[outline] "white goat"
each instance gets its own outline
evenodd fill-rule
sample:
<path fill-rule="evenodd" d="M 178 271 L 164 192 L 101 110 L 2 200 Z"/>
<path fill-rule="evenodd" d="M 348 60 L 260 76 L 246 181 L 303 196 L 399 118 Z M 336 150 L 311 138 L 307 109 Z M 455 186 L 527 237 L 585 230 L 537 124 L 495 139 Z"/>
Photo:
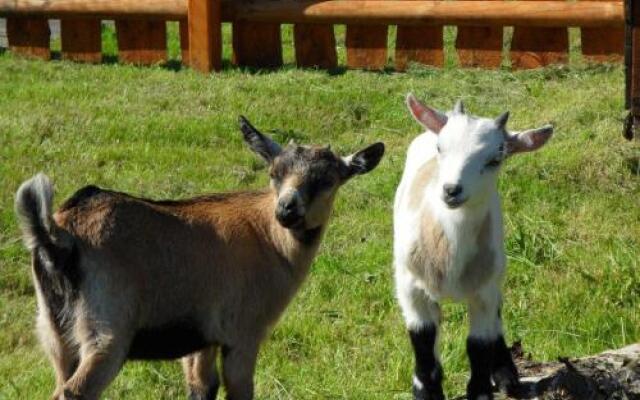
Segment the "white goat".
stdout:
<path fill-rule="evenodd" d="M 246 119 L 241 118 L 240 127 L 249 146 L 269 163 L 272 187 L 264 190 L 210 195 L 179 201 L 155 201 L 89 186 L 79 191 L 52 214 L 52 183 L 42 174 L 22 184 L 16 196 L 16 209 L 27 246 L 32 253 L 32 268 L 38 303 L 38 330 L 42 344 L 56 371 L 57 384 L 53 400 L 96 400 L 128 359 L 167 359 L 181 357 L 192 400 L 215 400 L 220 382 L 216 366 L 217 351 L 222 348 L 223 380 L 229 400 L 253 399 L 253 374 L 260 343 L 287 305 L 307 275 L 327 225 L 336 193 L 345 182 L 376 167 L 384 152 L 384 144 L 377 143 L 343 159 L 325 147 L 290 145 L 284 148 L 252 127 Z"/>
<path fill-rule="evenodd" d="M 512 392 L 519 388 L 518 373 L 503 337 L 501 317 L 501 284 L 504 276 L 506 260 L 504 252 L 502 215 L 497 187 L 497 178 L 501 163 L 510 155 L 538 149 L 551 137 L 553 129 L 549 126 L 517 133 L 509 133 L 505 129 L 509 114 L 505 113 L 496 119 L 478 118 L 465 113 L 462 103 L 458 102 L 453 111 L 445 114 L 422 104 L 410 93 L 406 102 L 410 113 L 427 130 L 412 142 L 409 148 L 404 173 L 396 194 L 394 210 L 394 264 L 397 295 L 409 333 L 415 356 L 415 371 L 413 379 L 414 399 L 427 400 L 445 399 L 442 388 L 442 370 L 436 350 L 441 298 L 468 302 L 470 325 L 467 349 L 471 370 L 471 377 L 467 387 L 468 400 L 493 399 L 491 379 L 502 389 Z"/>

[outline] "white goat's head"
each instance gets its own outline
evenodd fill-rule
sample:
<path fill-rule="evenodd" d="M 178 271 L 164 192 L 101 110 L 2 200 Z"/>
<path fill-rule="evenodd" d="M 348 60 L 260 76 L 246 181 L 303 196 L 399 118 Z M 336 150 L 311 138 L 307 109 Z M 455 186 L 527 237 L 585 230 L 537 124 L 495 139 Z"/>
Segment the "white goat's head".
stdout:
<path fill-rule="evenodd" d="M 503 160 L 513 154 L 537 150 L 544 145 L 553 133 L 553 127 L 549 126 L 518 132 L 509 132 L 505 129 L 510 113 L 506 112 L 494 119 L 477 117 L 467 114 L 461 101 L 458 101 L 451 112 L 444 113 L 420 103 L 412 94 L 408 94 L 406 101 L 409 110 L 415 119 L 428 131 L 438 136 L 437 144 L 438 174 L 436 184 L 442 191 L 442 198 L 449 208 L 457 208 L 463 205 L 470 206 L 483 203 L 495 188 L 498 172 Z"/>

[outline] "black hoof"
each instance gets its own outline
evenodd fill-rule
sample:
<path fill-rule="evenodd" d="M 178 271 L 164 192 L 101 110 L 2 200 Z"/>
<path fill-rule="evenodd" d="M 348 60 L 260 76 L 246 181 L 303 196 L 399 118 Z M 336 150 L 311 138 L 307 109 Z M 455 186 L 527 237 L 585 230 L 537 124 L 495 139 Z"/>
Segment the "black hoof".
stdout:
<path fill-rule="evenodd" d="M 442 389 L 430 391 L 424 387 L 420 389 L 414 385 L 413 388 L 413 394 L 414 400 L 444 400 L 446 399 L 442 391 Z"/>

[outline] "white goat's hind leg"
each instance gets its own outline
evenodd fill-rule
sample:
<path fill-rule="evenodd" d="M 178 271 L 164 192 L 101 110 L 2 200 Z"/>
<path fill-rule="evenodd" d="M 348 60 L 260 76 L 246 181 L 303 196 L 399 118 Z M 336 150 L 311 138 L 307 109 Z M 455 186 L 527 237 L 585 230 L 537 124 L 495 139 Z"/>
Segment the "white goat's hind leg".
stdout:
<path fill-rule="evenodd" d="M 494 358 L 496 343 L 502 335 L 499 313 L 501 298 L 500 291 L 496 285 L 490 285 L 468 299 L 470 327 L 470 333 L 467 339 L 467 352 L 469 359 L 471 371 L 471 377 L 467 387 L 467 396 L 469 400 L 489 400 L 493 399 L 491 380 L 491 375 L 494 363 Z"/>
<path fill-rule="evenodd" d="M 253 377 L 258 351 L 258 343 L 244 343 L 231 347 L 223 346 L 222 350 L 223 358 L 223 376 L 224 384 L 227 395 L 227 400 L 249 400 L 253 399 L 254 392 Z"/>
<path fill-rule="evenodd" d="M 396 272 L 397 293 L 411 341 L 415 359 L 415 370 L 413 378 L 413 394 L 415 400 L 444 400 L 444 394 L 442 388 L 442 380 L 443 376 L 442 369 L 437 352 L 437 339 L 440 320 L 440 308 L 437 302 L 430 299 L 422 288 L 417 287 L 409 276 L 404 276 Z"/>
<path fill-rule="evenodd" d="M 183 358 L 182 362 L 186 380 L 189 391 L 189 400 L 215 400 L 219 389 L 220 380 L 216 365 L 217 347 L 213 346 Z"/>

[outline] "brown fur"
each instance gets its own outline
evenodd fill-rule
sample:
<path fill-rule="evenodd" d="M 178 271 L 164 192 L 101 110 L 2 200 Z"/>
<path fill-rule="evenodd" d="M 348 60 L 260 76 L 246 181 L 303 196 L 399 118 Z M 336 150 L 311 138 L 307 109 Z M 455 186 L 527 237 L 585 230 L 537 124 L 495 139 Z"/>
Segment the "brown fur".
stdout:
<path fill-rule="evenodd" d="M 418 276 L 424 277 L 424 281 L 432 292 L 438 293 L 445 278 L 449 264 L 450 252 L 448 240 L 440 224 L 432 216 L 428 209 L 424 209 L 422 215 L 420 239 L 416 242 L 415 247 L 411 253 L 410 265 Z"/>
<path fill-rule="evenodd" d="M 127 345 L 136 331 L 160 327 L 185 319 L 196 321 L 195 328 L 213 347 L 190 356 L 191 367 L 184 366 L 188 382 L 202 392 L 208 383 L 203 378 L 214 373 L 202 360 L 207 360 L 218 345 L 232 348 L 225 370 L 225 382 L 229 381 L 228 391 L 236 390 L 239 398 L 251 398 L 252 386 L 247 384 L 247 373 L 251 376 L 259 344 L 270 326 L 274 324 L 307 274 L 319 241 L 304 246 L 287 230 L 274 221 L 276 194 L 268 190 L 205 197 L 175 202 L 158 202 L 136 198 L 120 193 L 101 191 L 70 207 L 64 207 L 53 215 L 56 224 L 73 238 L 79 251 L 82 300 L 73 305 L 75 319 L 72 330 L 64 334 L 71 337 L 71 344 L 88 353 L 63 388 L 69 393 L 94 399 L 112 378 L 125 358 Z M 78 359 L 78 354 L 58 346 L 51 354 L 58 365 L 66 358 Z M 62 342 L 60 335 L 43 331 L 48 340 Z M 97 321 L 110 321 L 105 331 L 95 325 Z M 59 384 L 66 379 L 60 376 Z"/>
<path fill-rule="evenodd" d="M 409 208 L 414 209 L 418 209 L 422 203 L 425 189 L 431 180 L 436 176 L 438 168 L 437 160 L 434 157 L 423 165 L 417 172 L 411 184 L 409 192 Z"/>

